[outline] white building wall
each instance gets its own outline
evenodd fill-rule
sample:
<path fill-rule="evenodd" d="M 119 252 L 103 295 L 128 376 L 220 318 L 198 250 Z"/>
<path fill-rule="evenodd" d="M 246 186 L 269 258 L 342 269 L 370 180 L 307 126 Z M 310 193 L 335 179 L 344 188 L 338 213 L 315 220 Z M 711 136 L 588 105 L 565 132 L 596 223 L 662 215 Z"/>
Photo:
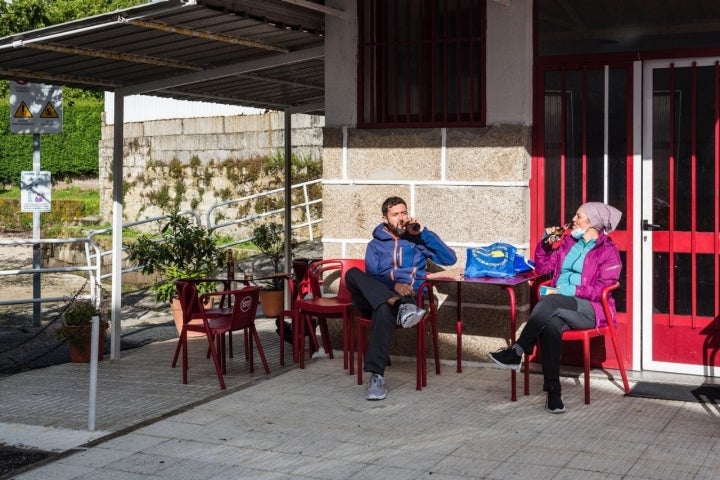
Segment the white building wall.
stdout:
<path fill-rule="evenodd" d="M 265 110 L 249 107 L 227 105 L 205 102 L 179 100 L 153 96 L 133 95 L 124 98 L 124 123 L 143 122 L 148 121 L 181 118 L 202 118 L 222 116 L 249 115 L 261 115 Z M 104 125 L 114 125 L 114 93 L 106 92 L 104 106 Z"/>
<path fill-rule="evenodd" d="M 348 126 L 355 126 L 357 122 L 357 53 L 358 37 L 357 6 L 354 0 L 329 0 L 325 3 L 330 7 L 346 12 L 345 19 L 330 15 L 326 15 L 326 38 L 330 40 L 325 43 L 325 95 L 326 113 L 325 117 L 326 125 L 331 127 Z"/>
<path fill-rule="evenodd" d="M 487 4 L 486 57 L 486 125 L 511 124 L 532 125 L 532 76 L 533 54 L 532 21 L 533 0 L 515 0 L 504 2 L 489 0 Z"/>

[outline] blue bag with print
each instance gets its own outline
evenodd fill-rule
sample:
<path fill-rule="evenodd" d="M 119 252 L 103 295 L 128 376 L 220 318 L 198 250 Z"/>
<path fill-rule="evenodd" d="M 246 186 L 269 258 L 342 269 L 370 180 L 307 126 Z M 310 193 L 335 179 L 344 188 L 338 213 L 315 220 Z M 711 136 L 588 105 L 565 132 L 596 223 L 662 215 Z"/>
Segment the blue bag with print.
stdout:
<path fill-rule="evenodd" d="M 529 271 L 534 268 L 533 262 L 527 260 L 520 254 L 518 254 L 516 248 L 508 243 L 497 242 L 486 247 L 468 248 L 466 265 L 464 275 L 469 278 L 484 277 L 511 277 L 517 274 Z"/>

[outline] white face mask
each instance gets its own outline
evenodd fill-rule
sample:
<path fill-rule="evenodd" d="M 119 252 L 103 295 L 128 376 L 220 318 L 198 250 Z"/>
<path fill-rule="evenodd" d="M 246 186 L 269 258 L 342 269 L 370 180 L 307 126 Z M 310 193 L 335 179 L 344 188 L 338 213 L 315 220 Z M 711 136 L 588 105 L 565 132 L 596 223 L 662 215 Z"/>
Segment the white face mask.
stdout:
<path fill-rule="evenodd" d="M 586 229 L 580 228 L 576 228 L 571 232 L 571 236 L 575 239 L 577 240 L 581 238 L 584 234 L 586 231 Z"/>

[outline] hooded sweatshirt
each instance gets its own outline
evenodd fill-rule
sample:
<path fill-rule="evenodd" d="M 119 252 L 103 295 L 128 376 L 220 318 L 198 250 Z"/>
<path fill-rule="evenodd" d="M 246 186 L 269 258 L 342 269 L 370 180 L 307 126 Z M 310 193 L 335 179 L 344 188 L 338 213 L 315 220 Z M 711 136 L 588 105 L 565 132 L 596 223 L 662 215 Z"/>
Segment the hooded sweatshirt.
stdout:
<path fill-rule="evenodd" d="M 385 223 L 381 223 L 373 230 L 373 238 L 368 244 L 365 257 L 366 271 L 391 289 L 398 282 L 412 285 L 416 292 L 426 276 L 426 265 L 428 258 L 438 265 L 449 266 L 455 264 L 457 260 L 456 253 L 443 242 L 438 235 L 425 227 L 419 235 L 412 235 L 406 232 L 403 236 L 398 238 L 387 229 Z"/>

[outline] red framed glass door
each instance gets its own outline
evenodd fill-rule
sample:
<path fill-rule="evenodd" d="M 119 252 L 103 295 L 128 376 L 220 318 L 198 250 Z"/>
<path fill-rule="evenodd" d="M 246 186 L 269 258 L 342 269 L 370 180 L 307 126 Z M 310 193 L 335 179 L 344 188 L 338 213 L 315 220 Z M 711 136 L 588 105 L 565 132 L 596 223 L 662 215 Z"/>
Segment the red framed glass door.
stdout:
<path fill-rule="evenodd" d="M 720 345 L 718 274 L 720 209 L 718 205 L 720 188 L 720 144 L 718 140 L 720 128 L 720 65 L 716 58 L 646 61 L 643 67 L 643 149 L 642 172 L 643 181 L 642 208 L 642 369 L 713 376 Z"/>
<path fill-rule="evenodd" d="M 535 117 L 533 168 L 533 207 L 531 241 L 537 241 L 544 226 L 561 225 L 571 220 L 578 206 L 587 201 L 604 201 L 623 211 L 623 219 L 618 228 L 611 236 L 620 248 L 624 266 L 621 282 L 621 289 L 615 292 L 618 315 L 620 346 L 628 369 L 633 361 L 632 349 L 633 327 L 631 321 L 635 288 L 633 284 L 633 236 L 630 227 L 634 226 L 633 203 L 633 139 L 634 131 L 633 86 L 634 70 L 632 62 L 540 65 L 536 77 Z M 594 364 L 612 368 L 617 366 L 612 347 L 599 341 L 593 344 L 591 355 Z M 580 352 L 564 351 L 563 362 L 574 363 Z"/>

